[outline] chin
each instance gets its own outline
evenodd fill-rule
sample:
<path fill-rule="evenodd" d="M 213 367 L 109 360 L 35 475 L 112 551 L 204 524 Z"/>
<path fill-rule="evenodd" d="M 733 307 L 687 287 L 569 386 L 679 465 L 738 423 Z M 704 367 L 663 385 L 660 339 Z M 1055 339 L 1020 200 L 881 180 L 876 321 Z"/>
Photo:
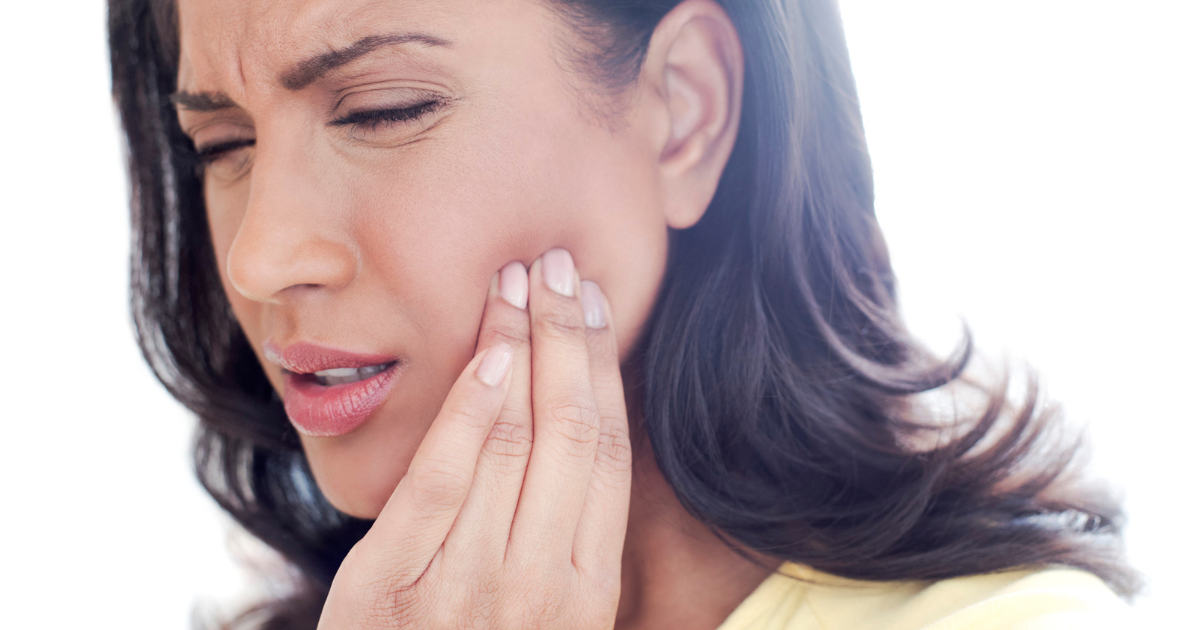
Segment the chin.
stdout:
<path fill-rule="evenodd" d="M 385 505 L 386 501 L 377 505 L 365 502 L 361 504 L 357 504 L 352 502 L 336 502 L 331 499 L 331 504 L 341 512 L 355 518 L 366 520 L 375 520 L 382 512 L 383 505 Z"/>
<path fill-rule="evenodd" d="M 415 452 L 415 446 L 409 453 L 390 444 L 373 441 L 369 437 L 352 434 L 336 438 L 317 438 L 301 437 L 305 453 L 315 480 L 324 497 L 339 511 L 356 518 L 372 520 L 377 518 L 406 472 Z"/>
<path fill-rule="evenodd" d="M 362 483 L 354 483 L 354 479 L 343 479 L 339 477 L 320 473 L 314 470 L 314 476 L 324 496 L 337 510 L 355 518 L 373 520 L 379 516 L 387 502 L 396 484 L 372 484 L 377 487 Z"/>

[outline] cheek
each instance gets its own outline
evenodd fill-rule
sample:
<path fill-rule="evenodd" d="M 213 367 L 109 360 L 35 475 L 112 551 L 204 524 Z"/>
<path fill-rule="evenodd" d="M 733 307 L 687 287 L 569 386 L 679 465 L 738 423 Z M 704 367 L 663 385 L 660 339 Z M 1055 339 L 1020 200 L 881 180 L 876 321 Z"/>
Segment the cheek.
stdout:
<path fill-rule="evenodd" d="M 529 264 L 550 247 L 564 247 L 573 254 L 582 278 L 597 282 L 609 297 L 623 352 L 631 346 L 652 308 L 665 267 L 668 231 L 658 200 L 653 157 L 640 150 L 640 146 L 582 119 L 571 102 L 548 107 L 519 107 L 433 140 L 439 144 L 393 168 L 369 187 L 376 192 L 359 200 L 360 207 L 385 206 L 358 232 L 366 264 L 376 268 L 405 299 L 426 330 L 441 329 L 451 347 L 473 346 L 489 280 L 500 267 L 514 259 Z"/>

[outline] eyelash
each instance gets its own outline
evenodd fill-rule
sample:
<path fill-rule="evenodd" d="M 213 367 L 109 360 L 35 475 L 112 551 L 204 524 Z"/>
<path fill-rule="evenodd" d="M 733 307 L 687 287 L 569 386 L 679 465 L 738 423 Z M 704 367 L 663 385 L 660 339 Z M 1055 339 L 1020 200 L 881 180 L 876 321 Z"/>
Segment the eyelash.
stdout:
<path fill-rule="evenodd" d="M 196 154 L 199 162 L 203 165 L 208 165 L 225 154 L 244 147 L 253 146 L 256 140 L 250 139 L 244 139 L 217 143 L 213 145 L 197 149 Z"/>
<path fill-rule="evenodd" d="M 433 100 L 410 107 L 353 112 L 327 124 L 334 127 L 352 126 L 369 131 L 377 131 L 380 127 L 414 121 L 434 112 L 445 103 L 440 100 Z M 217 143 L 213 145 L 197 149 L 195 154 L 202 165 L 210 164 L 225 154 L 255 144 L 255 139 L 245 139 Z"/>
<path fill-rule="evenodd" d="M 332 126 L 353 126 L 375 132 L 380 126 L 389 126 L 396 123 L 403 123 L 413 121 L 425 116 L 440 108 L 445 103 L 440 100 L 432 100 L 411 107 L 394 109 L 368 110 L 353 112 L 328 124 Z"/>

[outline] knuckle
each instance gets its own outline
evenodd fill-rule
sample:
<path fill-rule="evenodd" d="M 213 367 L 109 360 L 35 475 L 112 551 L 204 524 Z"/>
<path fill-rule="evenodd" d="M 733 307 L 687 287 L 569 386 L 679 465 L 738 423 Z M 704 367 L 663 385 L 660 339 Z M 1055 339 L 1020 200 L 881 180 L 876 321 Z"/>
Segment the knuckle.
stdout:
<path fill-rule="evenodd" d="M 557 588 L 549 586 L 531 589 L 526 595 L 524 599 L 525 617 L 529 627 L 555 627 L 562 618 L 562 597 Z"/>
<path fill-rule="evenodd" d="M 598 437 L 596 457 L 597 464 L 603 469 L 613 473 L 624 474 L 631 471 L 633 458 L 628 430 L 623 427 L 623 421 L 618 418 L 606 418 L 603 422 L 605 428 Z"/>
<path fill-rule="evenodd" d="M 437 511 L 456 508 L 464 498 L 469 488 L 471 476 L 453 465 L 444 464 L 427 466 L 410 474 L 411 493 L 414 501 L 420 506 L 437 509 Z"/>
<path fill-rule="evenodd" d="M 416 627 L 425 616 L 424 606 L 422 601 L 411 588 L 397 588 L 389 592 L 374 611 L 374 617 L 387 623 L 384 627 L 399 628 Z"/>
<path fill-rule="evenodd" d="M 389 547 L 385 542 L 381 545 L 377 537 L 372 537 L 372 532 L 368 532 L 358 543 L 353 546 L 342 563 L 342 567 L 349 567 L 348 573 L 353 584 L 353 591 L 377 595 L 372 601 L 381 601 L 394 590 L 410 590 L 422 575 L 411 567 L 405 555 Z"/>
<path fill-rule="evenodd" d="M 494 628 L 502 595 L 501 581 L 494 576 L 489 575 L 475 583 L 466 597 L 461 608 L 464 618 L 463 623 L 454 627 L 471 628 Z"/>
<path fill-rule="evenodd" d="M 489 453 L 507 458 L 523 458 L 529 455 L 532 449 L 533 443 L 532 427 L 525 423 L 515 422 L 502 418 L 493 425 L 488 437 L 485 442 L 484 447 Z"/>
<path fill-rule="evenodd" d="M 527 627 L 524 621 L 524 616 L 520 607 L 517 603 L 520 599 L 509 596 L 498 598 L 492 610 L 492 614 L 487 627 L 496 629 L 503 628 L 522 628 Z"/>
<path fill-rule="evenodd" d="M 488 346 L 502 340 L 515 348 L 528 346 L 530 342 L 530 336 L 527 321 L 519 323 L 506 321 L 493 321 L 484 325 L 480 338 L 488 341 Z"/>
<path fill-rule="evenodd" d="M 460 606 L 442 606 L 433 606 L 427 618 L 421 620 L 421 628 L 450 628 L 470 630 L 474 627 L 469 624 L 470 610 Z"/>
<path fill-rule="evenodd" d="M 550 413 L 554 429 L 560 435 L 564 437 L 572 453 L 582 455 L 591 455 L 599 433 L 599 421 L 598 414 L 590 398 L 578 395 L 570 395 L 551 406 Z"/>
<path fill-rule="evenodd" d="M 467 618 L 463 622 L 452 627 L 458 628 L 475 629 L 487 629 L 494 628 L 494 621 L 495 615 L 493 611 L 493 605 L 488 603 L 476 605 L 468 606 L 462 614 Z"/>
<path fill-rule="evenodd" d="M 587 329 L 589 351 L 593 364 L 602 365 L 619 365 L 619 350 L 612 336 L 611 327 L 607 327 L 603 329 Z"/>
<path fill-rule="evenodd" d="M 482 578 L 475 585 L 474 594 L 478 602 L 493 603 L 501 598 L 503 590 L 503 581 L 501 572 L 497 569 L 481 569 Z"/>
<path fill-rule="evenodd" d="M 593 575 L 590 587 L 595 596 L 592 601 L 602 609 L 613 609 L 614 613 L 619 602 L 621 587 L 621 576 L 619 566 L 614 566 L 610 569 L 599 571 Z"/>
<path fill-rule="evenodd" d="M 411 581 L 385 571 L 374 579 L 363 581 L 356 585 L 353 592 L 357 595 L 358 603 L 356 607 L 363 612 L 363 627 L 372 629 L 377 628 L 403 628 L 416 626 L 424 616 L 424 604 L 418 595 L 416 585 Z"/>
<path fill-rule="evenodd" d="M 551 308 L 537 313 L 536 320 L 537 333 L 548 337 L 562 339 L 583 339 L 586 330 L 581 315 L 565 308 Z"/>
<path fill-rule="evenodd" d="M 447 403 L 447 410 L 456 421 L 472 431 L 481 430 L 488 427 L 492 424 L 494 411 L 493 405 L 479 396 L 460 396 Z"/>
<path fill-rule="evenodd" d="M 498 617 L 507 623 L 501 627 L 524 628 L 579 627 L 573 624 L 564 624 L 565 611 L 570 600 L 569 594 L 572 590 L 570 578 L 561 571 L 545 563 L 527 558 L 519 561 L 510 571 L 506 581 L 509 587 L 498 611 Z"/>

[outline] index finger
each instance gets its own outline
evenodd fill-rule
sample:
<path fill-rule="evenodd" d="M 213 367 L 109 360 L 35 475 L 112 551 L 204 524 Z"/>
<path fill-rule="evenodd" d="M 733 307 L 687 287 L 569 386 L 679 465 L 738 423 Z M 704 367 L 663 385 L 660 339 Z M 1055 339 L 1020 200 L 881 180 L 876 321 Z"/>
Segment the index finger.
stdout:
<path fill-rule="evenodd" d="M 503 404 L 509 385 L 514 350 L 508 343 L 499 342 L 477 355 L 461 374 L 416 452 L 408 470 L 363 541 L 372 550 L 368 554 L 384 573 L 408 584 L 421 575 L 445 540 L 468 494 L 481 449 Z"/>

